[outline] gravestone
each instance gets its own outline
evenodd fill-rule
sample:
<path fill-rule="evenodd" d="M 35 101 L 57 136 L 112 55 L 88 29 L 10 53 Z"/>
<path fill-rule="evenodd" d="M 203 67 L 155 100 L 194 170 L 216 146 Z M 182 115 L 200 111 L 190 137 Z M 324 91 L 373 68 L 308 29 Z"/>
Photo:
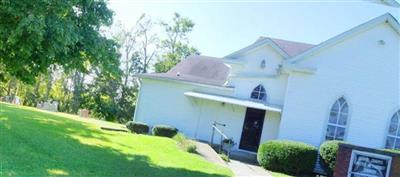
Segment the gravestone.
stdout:
<path fill-rule="evenodd" d="M 81 109 L 80 111 L 79 109 L 79 113 L 80 117 L 89 118 L 89 110 L 85 109 Z"/>
<path fill-rule="evenodd" d="M 40 102 L 37 104 L 37 108 L 40 109 L 49 111 L 56 112 L 58 111 L 58 102 L 56 101 L 48 101 L 44 102 Z"/>
<path fill-rule="evenodd" d="M 336 164 L 333 177 L 400 177 L 400 154 L 398 153 L 391 152 L 347 144 L 340 144 L 338 153 L 336 159 Z"/>
<path fill-rule="evenodd" d="M 21 105 L 21 102 L 19 97 L 17 96 L 4 96 L 3 98 L 2 96 L 0 100 L 8 103 L 19 105 Z"/>

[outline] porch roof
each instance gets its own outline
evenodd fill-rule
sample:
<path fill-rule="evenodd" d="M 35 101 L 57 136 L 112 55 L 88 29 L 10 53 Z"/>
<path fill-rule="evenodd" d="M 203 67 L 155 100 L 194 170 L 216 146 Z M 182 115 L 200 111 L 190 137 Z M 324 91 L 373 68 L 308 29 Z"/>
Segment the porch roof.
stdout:
<path fill-rule="evenodd" d="M 196 92 L 189 91 L 191 92 L 185 92 L 184 95 L 195 98 L 197 98 L 214 101 L 226 103 L 236 105 L 247 107 L 264 110 L 281 113 L 282 112 L 282 108 L 278 106 L 266 105 L 262 103 L 236 98 L 226 96 L 209 94 Z"/>

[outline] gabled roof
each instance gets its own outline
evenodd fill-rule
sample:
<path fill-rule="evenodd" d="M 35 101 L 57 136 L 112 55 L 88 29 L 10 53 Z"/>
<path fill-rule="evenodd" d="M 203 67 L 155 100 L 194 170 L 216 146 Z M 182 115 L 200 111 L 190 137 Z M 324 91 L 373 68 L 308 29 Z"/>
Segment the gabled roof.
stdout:
<path fill-rule="evenodd" d="M 400 7 L 400 3 L 395 0 L 369 0 L 372 2 L 385 5 L 395 7 Z"/>
<path fill-rule="evenodd" d="M 297 55 L 288 60 L 287 63 L 292 64 L 296 63 L 302 60 L 307 57 L 312 55 L 324 49 L 334 45 L 355 34 L 360 32 L 365 31 L 375 26 L 386 22 L 387 23 L 398 33 L 400 34 L 400 25 L 398 21 L 389 13 L 385 13 L 387 14 L 382 15 L 362 24 L 355 27 L 347 31 L 327 40 L 308 50 L 303 52 L 303 53 Z"/>
<path fill-rule="evenodd" d="M 284 51 L 291 57 L 292 57 L 309 49 L 315 46 L 315 45 L 304 43 L 291 41 L 279 39 L 269 38 L 275 43 Z"/>
<path fill-rule="evenodd" d="M 227 78 L 229 74 L 230 67 L 224 63 L 223 63 L 222 59 L 218 58 L 196 55 L 192 55 L 194 56 L 190 56 L 183 60 L 170 70 L 165 73 L 153 73 L 143 74 L 139 77 L 147 78 L 151 78 L 166 79 L 183 81 L 195 83 L 212 85 L 217 86 L 224 86 L 226 82 Z"/>
<path fill-rule="evenodd" d="M 247 52 L 257 48 L 260 47 L 267 46 L 265 45 L 270 45 L 279 53 L 285 58 L 289 58 L 294 56 L 304 51 L 313 47 L 315 45 L 304 43 L 285 40 L 267 37 L 261 37 L 258 39 L 252 44 L 246 47 L 224 57 L 225 58 L 236 58 Z"/>
<path fill-rule="evenodd" d="M 307 57 L 333 45 L 353 35 L 367 30 L 377 25 L 387 22 L 396 32 L 400 34 L 400 24 L 391 14 L 387 13 L 349 30 L 315 46 L 310 44 L 303 43 L 265 37 L 261 37 L 254 43 L 244 48 L 225 57 L 226 58 L 236 58 L 247 52 L 263 46 L 269 45 L 271 46 L 284 57 L 289 59 L 284 61 L 283 65 L 285 69 L 295 70 L 306 73 L 314 73 L 314 68 L 302 68 L 294 64 L 300 61 Z M 147 78 L 166 79 L 200 84 L 204 84 L 227 88 L 225 84 L 226 84 L 230 68 L 221 58 L 217 58 L 205 56 L 191 56 L 179 62 L 176 66 L 166 73 L 153 73 L 140 75 L 140 77 Z"/>

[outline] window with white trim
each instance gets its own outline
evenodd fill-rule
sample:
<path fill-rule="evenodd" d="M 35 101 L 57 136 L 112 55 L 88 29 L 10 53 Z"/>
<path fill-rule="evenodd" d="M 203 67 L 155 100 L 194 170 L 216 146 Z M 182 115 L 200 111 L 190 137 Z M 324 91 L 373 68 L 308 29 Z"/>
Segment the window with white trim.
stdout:
<path fill-rule="evenodd" d="M 393 115 L 391 119 L 387 136 L 386 143 L 385 147 L 389 149 L 400 149 L 400 130 L 399 126 L 400 126 L 399 122 L 400 116 L 400 110 Z"/>
<path fill-rule="evenodd" d="M 258 86 L 254 88 L 252 92 L 250 98 L 251 96 L 251 99 L 259 100 L 261 101 L 265 101 L 267 96 L 265 89 L 262 85 L 258 85 Z"/>
<path fill-rule="evenodd" d="M 325 139 L 328 140 L 344 140 L 349 111 L 349 107 L 347 101 L 342 97 L 341 97 L 334 103 L 330 111 L 329 119 L 328 122 L 326 135 Z"/>

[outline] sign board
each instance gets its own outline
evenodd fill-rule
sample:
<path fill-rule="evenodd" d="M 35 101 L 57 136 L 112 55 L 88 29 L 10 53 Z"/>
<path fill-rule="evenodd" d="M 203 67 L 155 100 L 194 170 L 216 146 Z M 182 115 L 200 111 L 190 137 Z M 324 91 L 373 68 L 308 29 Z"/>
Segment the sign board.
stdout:
<path fill-rule="evenodd" d="M 348 144 L 340 144 L 338 153 L 336 159 L 336 163 L 335 168 L 333 172 L 333 177 L 400 177 L 400 153 L 390 152 L 383 150 L 370 148 Z"/>
<path fill-rule="evenodd" d="M 351 160 L 348 170 L 348 177 L 389 177 L 389 175 L 391 164 L 392 157 L 390 156 L 383 155 L 372 153 L 355 150 L 352 151 Z"/>

